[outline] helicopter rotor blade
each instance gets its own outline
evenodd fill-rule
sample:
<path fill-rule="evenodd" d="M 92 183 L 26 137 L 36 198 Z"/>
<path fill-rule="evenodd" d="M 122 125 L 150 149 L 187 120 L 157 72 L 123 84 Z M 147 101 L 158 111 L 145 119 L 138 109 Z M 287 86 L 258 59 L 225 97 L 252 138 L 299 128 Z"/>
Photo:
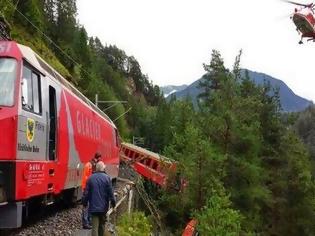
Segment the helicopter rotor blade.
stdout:
<path fill-rule="evenodd" d="M 283 0 L 281 1 L 286 2 L 294 5 L 303 6 L 309 8 L 310 8 L 314 7 L 314 3 L 306 4 L 304 4 L 288 0 Z"/>

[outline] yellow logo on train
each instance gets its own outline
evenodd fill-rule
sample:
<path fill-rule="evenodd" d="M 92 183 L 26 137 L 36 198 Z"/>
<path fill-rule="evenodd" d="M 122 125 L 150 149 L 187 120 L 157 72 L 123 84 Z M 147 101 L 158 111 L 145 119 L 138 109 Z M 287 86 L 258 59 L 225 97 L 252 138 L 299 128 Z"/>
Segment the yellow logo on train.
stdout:
<path fill-rule="evenodd" d="M 29 118 L 27 120 L 27 131 L 26 133 L 27 139 L 30 143 L 31 142 L 34 140 L 35 132 L 34 134 L 35 130 L 35 121 L 33 119 Z"/>

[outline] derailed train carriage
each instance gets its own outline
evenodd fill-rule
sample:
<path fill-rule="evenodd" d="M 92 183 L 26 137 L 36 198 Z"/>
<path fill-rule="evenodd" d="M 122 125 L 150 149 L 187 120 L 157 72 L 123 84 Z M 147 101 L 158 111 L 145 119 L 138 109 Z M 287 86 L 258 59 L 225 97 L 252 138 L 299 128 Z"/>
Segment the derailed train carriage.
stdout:
<path fill-rule="evenodd" d="M 103 160 L 107 166 L 106 171 L 113 178 L 118 177 L 119 165 L 119 139 L 117 130 L 113 122 L 89 100 L 33 51 L 29 48 L 12 41 L 0 41 L 0 175 L 0 228 L 15 228 L 21 226 L 23 212 L 27 212 L 28 204 L 33 199 L 47 205 L 53 203 L 56 197 L 65 196 L 70 200 L 80 199 L 82 194 L 81 183 L 83 168 L 84 164 L 89 161 L 96 151 L 101 152 Z"/>

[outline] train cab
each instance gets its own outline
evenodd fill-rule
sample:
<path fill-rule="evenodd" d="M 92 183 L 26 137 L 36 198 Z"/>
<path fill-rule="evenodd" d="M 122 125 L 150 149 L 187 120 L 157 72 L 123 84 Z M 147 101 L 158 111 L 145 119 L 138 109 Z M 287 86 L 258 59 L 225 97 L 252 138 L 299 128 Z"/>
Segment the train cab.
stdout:
<path fill-rule="evenodd" d="M 13 213 L 12 219 L 7 220 L 0 218 L 0 226 L 3 225 L 8 227 L 17 225 L 21 222 L 12 222 L 18 218 L 15 214 L 19 214 L 17 208 L 19 208 L 15 202 L 15 191 L 16 155 L 17 135 L 18 119 L 19 93 L 20 83 L 19 79 L 21 72 L 21 62 L 22 56 L 15 43 L 8 41 L 1 41 L 0 44 L 0 129 L 1 131 L 0 140 L 0 211 L 7 213 Z"/>
<path fill-rule="evenodd" d="M 47 91 L 47 95 L 44 94 L 42 83 L 44 75 L 39 66 L 29 60 L 33 56 L 30 49 L 13 41 L 0 41 L 0 130 L 2 130 L 2 135 L 0 135 L 0 175 L 0 228 L 13 228 L 20 227 L 22 222 L 22 212 L 26 200 L 34 196 L 47 194 L 49 189 L 48 185 L 53 186 L 53 181 L 47 181 L 45 169 L 53 164 L 47 162 L 47 154 L 53 159 L 52 154 L 55 155 L 56 139 L 56 129 L 52 124 L 57 122 L 52 118 L 57 116 L 56 102 L 53 102 L 54 91 Z M 50 98 L 48 111 L 43 108 L 43 96 L 46 100 Z M 47 143 L 47 135 L 50 141 Z M 48 128 L 50 132 L 45 132 Z M 49 119 L 50 124 L 46 123 Z"/>
<path fill-rule="evenodd" d="M 81 183 L 84 164 L 89 161 L 96 152 L 100 152 L 107 167 L 106 171 L 113 178 L 118 177 L 119 165 L 119 148 L 118 131 L 114 124 L 106 115 L 30 48 L 12 41 L 0 41 L 0 180 L 0 228 L 16 228 L 21 226 L 23 213 L 28 206 L 29 199 L 37 199 L 41 203 L 48 205 L 53 203 L 55 199 L 61 196 L 70 196 L 69 199 L 80 199 L 82 194 Z"/>

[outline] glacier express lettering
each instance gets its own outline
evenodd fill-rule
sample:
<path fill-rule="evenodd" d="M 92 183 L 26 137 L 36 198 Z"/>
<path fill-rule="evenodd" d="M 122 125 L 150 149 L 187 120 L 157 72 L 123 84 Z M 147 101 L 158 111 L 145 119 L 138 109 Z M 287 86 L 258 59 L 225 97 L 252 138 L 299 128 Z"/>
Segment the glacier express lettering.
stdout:
<path fill-rule="evenodd" d="M 91 138 L 97 140 L 101 140 L 101 128 L 99 123 L 91 119 L 79 111 L 77 111 L 76 116 L 76 126 L 78 134 Z"/>

